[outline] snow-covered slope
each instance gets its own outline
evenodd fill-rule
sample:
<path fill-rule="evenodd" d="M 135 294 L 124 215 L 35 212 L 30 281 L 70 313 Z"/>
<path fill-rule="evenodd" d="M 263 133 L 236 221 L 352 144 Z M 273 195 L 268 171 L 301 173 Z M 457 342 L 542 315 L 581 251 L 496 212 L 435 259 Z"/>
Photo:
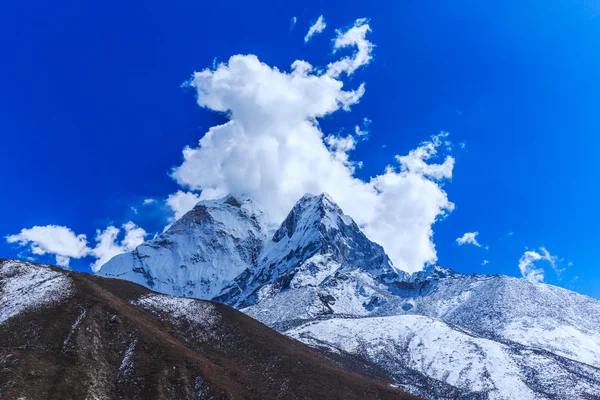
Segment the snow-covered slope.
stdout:
<path fill-rule="evenodd" d="M 262 209 L 249 198 L 229 196 L 223 199 L 211 201 L 201 201 L 190 211 L 163 233 L 139 246 L 132 252 L 116 256 L 101 268 L 99 274 L 106 277 L 115 277 L 132 281 L 163 293 L 209 299 L 218 294 L 224 286 L 246 269 L 254 265 L 263 246 L 266 220 Z"/>
<path fill-rule="evenodd" d="M 568 358 L 595 366 L 600 366 L 600 301 L 559 287 L 505 276 L 465 275 L 438 268 L 416 274 L 410 282 L 399 284 L 394 298 L 373 315 L 419 314 L 432 317 L 482 336 L 500 340 L 507 340 L 549 351 Z"/>
<path fill-rule="evenodd" d="M 600 370 L 557 357 L 550 353 L 518 346 L 513 346 L 470 334 L 432 318 L 415 315 L 395 316 L 354 319 L 338 318 L 308 323 L 287 333 L 315 347 L 323 346 L 332 351 L 340 350 L 354 354 L 361 354 L 369 360 L 387 369 L 405 390 L 431 398 L 456 398 L 452 392 L 449 397 L 442 392 L 434 393 L 427 386 L 427 380 L 420 386 L 411 371 L 415 371 L 426 377 L 444 382 L 462 391 L 460 398 L 499 399 L 515 399 L 526 400 L 554 398 L 565 399 L 577 399 L 600 394 Z"/>
<path fill-rule="evenodd" d="M 9 260 L 0 260 L 0 324 L 21 312 L 38 309 L 48 305 L 59 303 L 68 297 L 71 292 L 71 282 L 67 276 L 40 265 Z"/>

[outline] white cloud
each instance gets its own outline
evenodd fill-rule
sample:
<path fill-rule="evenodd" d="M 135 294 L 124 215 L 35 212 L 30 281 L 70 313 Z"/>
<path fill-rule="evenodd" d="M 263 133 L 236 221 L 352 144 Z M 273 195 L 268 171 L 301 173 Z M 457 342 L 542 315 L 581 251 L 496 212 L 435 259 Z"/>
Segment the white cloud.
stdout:
<path fill-rule="evenodd" d="M 525 251 L 519 261 L 519 268 L 523 278 L 533 282 L 544 282 L 544 269 L 536 266 L 535 262 L 542 260 L 548 261 L 551 265 L 553 269 L 557 270 L 557 257 L 552 255 L 543 247 L 541 247 L 539 252 L 532 250 Z"/>
<path fill-rule="evenodd" d="M 292 31 L 295 26 L 297 22 L 297 17 L 293 16 L 290 21 L 290 31 L 291 29 Z"/>
<path fill-rule="evenodd" d="M 409 171 L 438 180 L 446 178 L 451 178 L 454 165 L 454 159 L 448 155 L 442 164 L 431 164 L 426 161 L 437 155 L 438 149 L 442 144 L 442 138 L 448 137 L 448 133 L 443 132 L 432 137 L 431 141 L 423 143 L 420 147 L 410 151 L 408 155 L 404 156 L 396 156 L 396 158 L 401 165 L 402 171 Z"/>
<path fill-rule="evenodd" d="M 97 231 L 96 237 L 97 245 L 93 248 L 89 247 L 86 235 L 82 234 L 77 235 L 67 227 L 54 225 L 42 226 L 35 226 L 30 229 L 24 229 L 18 234 L 5 237 L 9 243 L 16 243 L 20 246 L 28 246 L 32 254 L 37 255 L 51 254 L 55 256 L 57 265 L 68 268 L 71 258 L 77 259 L 89 256 L 98 259 L 90 266 L 94 272 L 98 271 L 103 264 L 115 255 L 132 250 L 143 242 L 146 232 L 130 221 L 123 225 L 125 236 L 119 245 L 117 238 L 120 230 L 111 225 L 103 231 Z"/>
<path fill-rule="evenodd" d="M 478 236 L 479 232 L 467 232 L 461 237 L 456 239 L 456 241 L 459 245 L 470 244 L 474 245 L 478 247 L 482 247 L 481 246 L 476 239 L 477 235 Z"/>
<path fill-rule="evenodd" d="M 358 125 L 356 125 L 355 128 L 355 134 L 358 136 L 363 136 L 368 135 L 368 131 L 364 130 Z"/>
<path fill-rule="evenodd" d="M 89 252 L 86 235 L 77 235 L 71 230 L 65 226 L 50 225 L 46 226 L 35 226 L 29 229 L 22 229 L 19 234 L 6 236 L 7 243 L 16 243 L 20 246 L 29 246 L 32 254 L 37 255 L 51 254 L 56 256 L 56 264 L 68 268 L 70 258 L 80 258 L 86 256 Z"/>
<path fill-rule="evenodd" d="M 121 243 L 121 246 L 127 251 L 131 251 L 144 242 L 144 239 L 147 234 L 143 228 L 139 227 L 133 222 L 129 221 L 123 225 L 126 233 L 124 238 Z"/>
<path fill-rule="evenodd" d="M 130 221 L 122 226 L 125 231 L 125 238 L 119 243 L 117 238 L 120 232 L 118 228 L 111 226 L 107 227 L 104 231 L 97 230 L 96 235 L 96 240 L 97 244 L 95 248 L 90 250 L 90 255 L 98 259 L 90 266 L 94 272 L 99 271 L 103 265 L 113 257 L 119 254 L 134 250 L 137 246 L 143 243 L 146 233 L 144 229 L 136 226 L 133 222 Z"/>
<path fill-rule="evenodd" d="M 368 128 L 372 121 L 368 118 L 364 118 L 363 121 L 363 126 L 356 125 L 354 131 L 357 136 L 362 137 L 363 137 L 363 140 L 366 140 L 369 133 L 369 132 Z"/>
<path fill-rule="evenodd" d="M 573 262 L 568 262 L 567 266 L 568 265 L 570 267 L 572 267 L 574 265 Z"/>
<path fill-rule="evenodd" d="M 144 198 L 143 205 L 147 205 L 151 204 L 156 203 L 156 199 L 150 198 L 146 198 L 145 200 Z"/>
<path fill-rule="evenodd" d="M 190 192 L 185 192 L 180 190 L 175 193 L 168 196 L 167 201 L 167 206 L 170 207 L 174 214 L 174 221 L 180 218 L 186 213 L 192 209 L 200 199 L 200 196 L 194 193 Z"/>
<path fill-rule="evenodd" d="M 335 48 L 354 45 L 359 49 L 352 59 L 346 58 L 331 64 L 325 74 L 305 61 L 295 61 L 288 73 L 260 62 L 255 55 L 236 55 L 216 68 L 194 73 L 189 85 L 197 90 L 197 101 L 200 106 L 226 114 L 229 118 L 228 123 L 210 128 L 196 147 L 186 147 L 183 152 L 184 162 L 172 171 L 172 177 L 181 185 L 195 191 L 201 191 L 200 199 L 220 198 L 229 193 L 250 195 L 268 209 L 273 222 L 280 222 L 296 201 L 306 193 L 328 192 L 349 215 L 353 217 L 371 239 L 383 245 L 396 266 L 411 273 L 438 259 L 432 239 L 432 225 L 454 208 L 441 185 L 443 181 L 452 177 L 454 158 L 440 156 L 447 133 L 434 136 L 406 155 L 395 157 L 396 164 L 388 166 L 382 174 L 365 181 L 354 177 L 354 165 L 361 165 L 350 160 L 348 153 L 356 147 L 354 138 L 323 135 L 317 120 L 340 110 L 347 110 L 359 101 L 364 93 L 364 83 L 353 90 L 344 90 L 344 83 L 338 78 L 342 71 L 349 75 L 361 65 L 368 63 L 372 46 L 364 37 L 369 29 L 366 20 L 358 20 L 348 32 L 338 32 Z M 198 200 L 195 195 L 179 191 L 170 198 L 174 210 L 188 210 Z M 186 196 L 191 198 L 184 207 L 181 200 Z M 433 161 L 442 157 L 440 164 Z"/>
<path fill-rule="evenodd" d="M 484 259 L 481 265 L 486 265 L 490 262 L 488 260 Z"/>
<path fill-rule="evenodd" d="M 366 34 L 370 31 L 370 27 L 366 18 L 361 18 L 356 21 L 353 27 L 346 31 L 337 30 L 337 36 L 334 42 L 334 52 L 340 49 L 348 47 L 356 47 L 357 49 L 352 57 L 345 57 L 328 65 L 327 74 L 332 77 L 337 78 L 344 72 L 348 75 L 352 74 L 360 67 L 369 64 L 372 59 L 372 51 L 374 46 L 370 41 L 366 39 Z"/>
<path fill-rule="evenodd" d="M 309 29 L 309 30 L 304 39 L 305 42 L 307 42 L 315 35 L 322 32 L 326 27 L 326 24 L 324 19 L 322 15 L 317 19 L 317 20 Z"/>

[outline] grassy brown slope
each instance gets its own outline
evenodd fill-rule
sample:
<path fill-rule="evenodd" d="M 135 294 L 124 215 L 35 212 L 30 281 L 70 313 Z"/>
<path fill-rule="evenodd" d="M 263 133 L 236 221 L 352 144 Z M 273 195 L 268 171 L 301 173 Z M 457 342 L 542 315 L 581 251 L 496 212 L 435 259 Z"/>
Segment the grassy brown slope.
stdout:
<path fill-rule="evenodd" d="M 241 313 L 224 305 L 214 303 L 219 323 L 203 325 L 151 313 L 130 302 L 151 292 L 144 287 L 125 281 L 102 278 L 85 274 L 60 270 L 73 278 L 75 293 L 66 301 L 16 315 L 0 326 L 0 399 L 24 398 L 31 399 L 255 399 L 417 399 L 388 386 L 385 382 L 369 379 L 341 368 L 303 344 L 282 335 Z M 128 348 L 132 349 L 131 364 L 123 363 Z M 85 314 L 76 330 L 71 327 L 85 310 Z"/>

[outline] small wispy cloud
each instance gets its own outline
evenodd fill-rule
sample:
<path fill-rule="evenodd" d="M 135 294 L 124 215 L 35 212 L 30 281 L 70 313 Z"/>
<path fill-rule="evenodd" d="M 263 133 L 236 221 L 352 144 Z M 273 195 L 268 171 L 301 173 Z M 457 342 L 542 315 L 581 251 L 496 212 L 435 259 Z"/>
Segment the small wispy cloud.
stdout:
<path fill-rule="evenodd" d="M 344 57 L 337 61 L 328 64 L 326 73 L 329 77 L 338 78 L 343 72 L 348 76 L 354 73 L 357 69 L 370 63 L 373 59 L 372 52 L 375 45 L 366 38 L 367 33 L 370 32 L 370 27 L 366 18 L 360 18 L 355 21 L 354 26 L 346 31 L 336 30 L 337 36 L 334 42 L 333 49 L 334 53 L 341 49 L 349 47 L 356 47 L 357 50 L 352 57 Z"/>
<path fill-rule="evenodd" d="M 481 265 L 485 265 L 489 264 L 489 261 L 485 259 L 484 259 L 481 264 Z"/>
<path fill-rule="evenodd" d="M 320 33 L 326 28 L 326 24 L 323 16 L 322 14 L 312 26 L 310 26 L 309 30 L 304 39 L 305 42 L 307 42 L 315 35 Z"/>
<path fill-rule="evenodd" d="M 456 242 L 460 245 L 471 244 L 481 248 L 481 244 L 477 241 L 476 237 L 478 236 L 479 232 L 466 232 L 463 236 L 456 239 Z"/>
<path fill-rule="evenodd" d="M 293 16 L 290 21 L 290 31 L 293 30 L 297 22 L 297 17 Z"/>
<path fill-rule="evenodd" d="M 544 260 L 550 263 L 551 267 L 556 271 L 558 276 L 562 270 L 557 267 L 558 257 L 551 255 L 548 250 L 542 247 L 538 250 L 540 251 L 530 250 L 525 251 L 521 257 L 518 264 L 522 277 L 532 282 L 540 283 L 544 281 L 545 273 L 544 269 L 535 265 L 536 262 Z"/>
<path fill-rule="evenodd" d="M 372 122 L 370 119 L 365 117 L 363 120 L 362 127 L 358 125 L 356 125 L 354 131 L 357 136 L 361 137 L 362 140 L 367 140 L 370 132 L 369 130 L 369 126 Z"/>

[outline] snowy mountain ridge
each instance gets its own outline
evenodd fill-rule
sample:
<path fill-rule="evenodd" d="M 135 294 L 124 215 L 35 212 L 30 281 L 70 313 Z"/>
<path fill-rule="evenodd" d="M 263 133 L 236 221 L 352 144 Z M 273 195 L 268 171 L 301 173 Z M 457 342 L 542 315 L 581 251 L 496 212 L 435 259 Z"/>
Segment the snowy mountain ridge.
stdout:
<path fill-rule="evenodd" d="M 303 196 L 273 234 L 267 233 L 265 213 L 249 199 L 240 200 L 231 196 L 210 202 L 202 202 L 164 233 L 127 255 L 117 256 L 101 269 L 103 275 L 130 279 L 164 293 L 212 299 L 232 306 L 273 328 L 330 354 L 348 353 L 384 368 L 403 389 L 427 398 L 446 399 L 513 399 L 547 399 L 552 398 L 585 399 L 600 395 L 600 301 L 557 287 L 505 276 L 467 275 L 436 265 L 410 275 L 394 267 L 382 247 L 370 241 L 351 218 L 344 213 L 327 194 Z M 182 274 L 188 270 L 199 270 L 193 274 Z"/>
<path fill-rule="evenodd" d="M 99 274 L 105 276 L 129 280 L 163 293 L 205 299 L 209 299 L 217 295 L 225 284 L 232 280 L 246 269 L 254 265 L 266 239 L 267 222 L 264 211 L 249 198 L 229 196 L 220 200 L 201 201 L 189 212 L 169 227 L 165 232 L 139 246 L 132 252 L 116 256 L 103 266 Z"/>

